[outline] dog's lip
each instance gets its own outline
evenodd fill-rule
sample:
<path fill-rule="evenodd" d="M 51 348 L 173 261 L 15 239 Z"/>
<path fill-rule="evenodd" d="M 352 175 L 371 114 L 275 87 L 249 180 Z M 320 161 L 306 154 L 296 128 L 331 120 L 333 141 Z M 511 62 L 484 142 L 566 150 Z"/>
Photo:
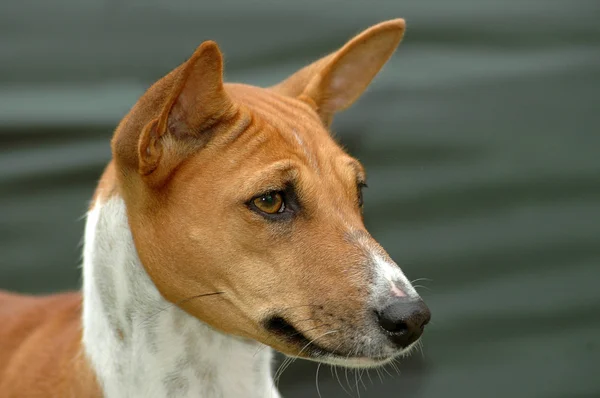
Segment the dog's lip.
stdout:
<path fill-rule="evenodd" d="M 349 360 L 356 360 L 376 362 L 384 362 L 389 360 L 393 357 L 385 356 L 367 356 L 353 355 L 350 353 L 342 353 L 338 351 L 332 351 L 324 348 L 320 346 L 314 346 L 314 350 L 311 353 L 316 359 L 321 358 L 329 358 L 346 361 Z"/>
<path fill-rule="evenodd" d="M 360 368 L 370 368 L 382 366 L 392 361 L 396 356 L 384 357 L 374 357 L 348 356 L 328 355 L 328 356 L 312 358 L 307 358 L 309 359 L 320 362 L 335 366 L 353 367 Z"/>
<path fill-rule="evenodd" d="M 373 368 L 382 366 L 394 360 L 399 355 L 383 356 L 366 356 L 352 355 L 348 353 L 337 352 L 326 349 L 317 345 L 313 345 L 310 350 L 305 350 L 305 355 L 300 354 L 296 356 L 309 360 L 336 366 L 340 366 L 352 368 Z"/>
<path fill-rule="evenodd" d="M 291 355 L 297 357 L 336 365 L 362 367 L 373 367 L 380 366 L 391 361 L 397 355 L 387 356 L 362 356 L 354 354 L 350 352 L 343 352 L 326 348 L 319 344 L 315 340 L 307 337 L 284 318 L 279 316 L 275 316 L 268 319 L 264 322 L 265 328 L 289 345 L 292 345 L 300 349 L 298 353 Z"/>
<path fill-rule="evenodd" d="M 338 366 L 362 368 L 373 368 L 385 365 L 400 357 L 407 355 L 416 346 L 417 342 L 415 342 L 405 348 L 397 351 L 387 356 L 380 356 L 368 355 L 370 356 L 345 355 L 338 352 L 333 352 L 318 346 L 319 351 L 321 352 L 316 355 L 304 357 L 307 359 L 331 365 Z"/>
<path fill-rule="evenodd" d="M 264 321 L 264 327 L 272 334 L 276 336 L 288 345 L 292 345 L 299 348 L 299 352 L 295 355 L 309 357 L 314 356 L 334 354 L 335 355 L 343 355 L 342 353 L 338 353 L 320 346 L 316 341 L 318 339 L 309 339 L 304 332 L 299 330 L 283 317 L 279 316 L 272 316 Z"/>

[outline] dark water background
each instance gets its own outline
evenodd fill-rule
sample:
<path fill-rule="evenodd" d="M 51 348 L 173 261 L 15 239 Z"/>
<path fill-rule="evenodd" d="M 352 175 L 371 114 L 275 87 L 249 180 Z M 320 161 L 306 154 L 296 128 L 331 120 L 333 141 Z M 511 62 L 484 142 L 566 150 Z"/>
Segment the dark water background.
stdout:
<path fill-rule="evenodd" d="M 582 398 L 600 397 L 600 1 L 553 0 L 289 1 L 75 1 L 7 1 L 0 9 L 0 288 L 39 293 L 78 287 L 82 217 L 102 168 L 109 158 L 109 139 L 115 125 L 149 84 L 186 59 L 202 40 L 216 39 L 225 53 L 227 80 L 267 86 L 341 44 L 367 26 L 385 19 L 404 16 L 409 24 L 404 44 L 367 93 L 353 108 L 338 117 L 333 127 L 343 144 L 364 163 L 370 175 L 365 207 L 368 227 L 412 279 L 429 278 L 420 290 L 435 314 L 424 339 L 424 352 L 402 362 L 400 376 L 392 369 L 382 384 L 373 371 L 358 384 L 361 397 L 451 398 L 507 397 Z M 315 364 L 297 361 L 281 378 L 280 387 L 285 398 L 317 397 Z M 325 365 L 319 371 L 319 386 L 322 397 L 347 396 Z M 348 379 L 358 397 L 353 372 Z"/>

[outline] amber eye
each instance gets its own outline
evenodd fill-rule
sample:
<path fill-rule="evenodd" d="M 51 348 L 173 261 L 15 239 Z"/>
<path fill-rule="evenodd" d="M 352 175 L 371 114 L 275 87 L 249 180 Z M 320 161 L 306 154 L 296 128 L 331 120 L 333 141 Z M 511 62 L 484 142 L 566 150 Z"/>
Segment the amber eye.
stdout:
<path fill-rule="evenodd" d="M 282 213 L 285 209 L 285 205 L 282 194 L 278 192 L 271 192 L 253 199 L 252 203 L 261 211 L 265 213 L 270 214 Z"/>

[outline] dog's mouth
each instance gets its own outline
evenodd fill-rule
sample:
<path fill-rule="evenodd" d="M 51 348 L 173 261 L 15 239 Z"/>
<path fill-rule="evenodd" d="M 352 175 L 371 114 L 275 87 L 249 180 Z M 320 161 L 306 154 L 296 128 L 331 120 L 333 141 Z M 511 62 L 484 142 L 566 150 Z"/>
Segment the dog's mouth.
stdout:
<path fill-rule="evenodd" d="M 303 332 L 299 330 L 284 318 L 279 316 L 276 316 L 269 318 L 265 324 L 266 329 L 270 332 L 286 342 L 288 344 L 300 348 L 297 356 L 316 357 L 328 355 L 342 355 L 334 350 L 326 349 L 315 341 L 319 338 L 313 339 L 309 339 Z M 323 338 L 328 332 L 326 331 L 322 333 Z M 331 334 L 335 332 L 332 330 Z"/>
<path fill-rule="evenodd" d="M 370 356 L 359 355 L 355 352 L 344 352 L 340 350 L 327 348 L 315 341 L 329 334 L 333 334 L 337 332 L 336 330 L 324 331 L 315 338 L 311 339 L 306 336 L 304 332 L 299 330 L 284 318 L 280 316 L 274 316 L 267 319 L 264 324 L 266 329 L 288 345 L 296 348 L 297 352 L 291 355 L 287 353 L 285 355 L 300 357 L 306 359 L 329 364 L 350 367 L 378 367 L 390 362 L 399 355 L 403 355 L 410 351 L 413 347 L 409 347 L 390 356 Z M 319 328 L 314 328 L 309 330 L 315 330 Z"/>

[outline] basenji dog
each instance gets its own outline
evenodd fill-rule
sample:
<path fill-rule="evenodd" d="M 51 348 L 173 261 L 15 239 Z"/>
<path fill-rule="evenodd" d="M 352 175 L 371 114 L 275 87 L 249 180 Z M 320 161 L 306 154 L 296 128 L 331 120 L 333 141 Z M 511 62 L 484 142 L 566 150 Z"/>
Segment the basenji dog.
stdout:
<path fill-rule="evenodd" d="M 364 168 L 338 145 L 328 129 L 335 114 L 353 104 L 395 51 L 405 31 L 405 21 L 398 19 L 376 24 L 350 40 L 342 48 L 304 68 L 277 85 L 267 88 L 224 83 L 222 54 L 214 41 L 203 42 L 188 60 L 151 86 L 118 125 L 111 143 L 113 157 L 102 175 L 86 219 L 82 292 L 33 297 L 4 293 L 0 297 L 0 396 L 5 397 L 226 397 L 279 397 L 271 372 L 273 349 L 290 356 L 349 367 L 375 367 L 388 362 L 412 349 L 430 318 L 429 310 L 398 266 L 364 228 L 361 190 L 367 185 Z"/>

